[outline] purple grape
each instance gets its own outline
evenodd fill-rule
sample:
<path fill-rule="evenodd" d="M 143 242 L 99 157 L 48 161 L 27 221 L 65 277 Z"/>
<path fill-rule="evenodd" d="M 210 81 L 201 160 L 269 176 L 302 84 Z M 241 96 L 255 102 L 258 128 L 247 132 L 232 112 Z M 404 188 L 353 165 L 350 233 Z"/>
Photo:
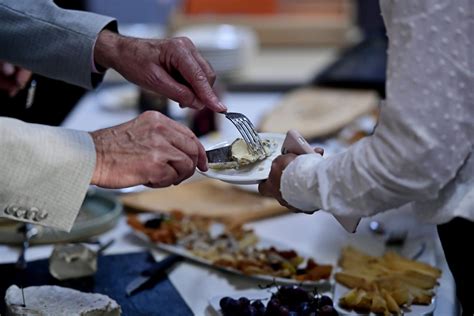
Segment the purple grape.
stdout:
<path fill-rule="evenodd" d="M 297 311 L 300 316 L 309 316 L 309 315 L 313 310 L 311 304 L 307 302 L 303 302 L 298 306 Z"/>
<path fill-rule="evenodd" d="M 319 306 L 322 307 L 327 305 L 329 306 L 333 306 L 333 302 L 331 298 L 325 295 L 324 295 L 319 298 Z"/>
<path fill-rule="evenodd" d="M 284 306 L 280 306 L 279 311 L 279 316 L 290 316 L 290 311 L 288 307 Z"/>
<path fill-rule="evenodd" d="M 338 316 L 338 312 L 333 308 L 335 307 L 328 305 L 322 306 L 319 312 L 319 316 Z"/>
<path fill-rule="evenodd" d="M 238 300 L 239 303 L 241 307 L 246 307 L 250 306 L 250 300 L 248 298 L 244 297 L 240 297 Z"/>
<path fill-rule="evenodd" d="M 266 310 L 265 306 L 262 302 L 261 300 L 255 300 L 255 301 L 251 303 L 251 306 L 255 308 L 257 311 L 257 315 L 262 316 L 265 314 L 265 310 Z"/>
<path fill-rule="evenodd" d="M 308 302 L 311 298 L 311 294 L 302 288 L 298 286 L 281 286 L 276 294 L 276 295 L 280 300 L 283 304 L 295 307 L 299 306 L 302 302 Z"/>
<path fill-rule="evenodd" d="M 252 306 L 250 306 L 248 307 L 246 312 L 242 313 L 242 316 L 258 316 L 259 314 L 258 310 L 254 307 Z"/>
<path fill-rule="evenodd" d="M 234 299 L 230 297 L 223 297 L 219 302 L 219 304 L 222 310 L 226 310 L 233 307 L 239 306 L 238 302 Z"/>
<path fill-rule="evenodd" d="M 265 316 L 278 316 L 279 314 L 279 309 L 281 305 L 280 301 L 276 298 L 273 298 L 268 302 L 267 307 L 265 312 Z"/>

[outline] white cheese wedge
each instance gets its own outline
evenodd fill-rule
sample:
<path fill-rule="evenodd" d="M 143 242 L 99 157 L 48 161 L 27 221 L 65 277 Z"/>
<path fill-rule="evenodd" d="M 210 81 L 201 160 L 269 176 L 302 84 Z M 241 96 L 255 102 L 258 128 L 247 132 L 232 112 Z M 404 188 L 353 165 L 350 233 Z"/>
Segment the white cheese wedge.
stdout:
<path fill-rule="evenodd" d="M 71 289 L 57 286 L 35 286 L 24 288 L 26 308 L 23 304 L 21 289 L 15 285 L 11 285 L 6 291 L 5 300 L 7 308 L 7 315 L 12 316 L 31 316 L 35 315 L 46 316 L 117 316 L 121 315 L 121 309 L 117 302 L 105 295 L 86 293 Z"/>
<path fill-rule="evenodd" d="M 226 162 L 222 162 L 209 164 L 210 168 L 215 169 L 238 169 L 241 167 L 247 166 L 263 160 L 271 155 L 274 151 L 276 146 L 275 142 L 267 139 L 261 140 L 264 147 L 265 154 L 255 154 L 249 151 L 247 144 L 242 138 L 237 138 L 231 145 L 231 161 Z"/>

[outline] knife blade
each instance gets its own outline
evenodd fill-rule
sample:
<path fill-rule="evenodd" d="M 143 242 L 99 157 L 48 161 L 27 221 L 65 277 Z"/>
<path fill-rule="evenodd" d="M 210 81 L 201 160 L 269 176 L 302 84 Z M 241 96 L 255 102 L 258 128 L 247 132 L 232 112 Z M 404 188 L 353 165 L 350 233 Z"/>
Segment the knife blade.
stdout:
<path fill-rule="evenodd" d="M 287 133 L 281 149 L 282 154 L 293 153 L 298 155 L 302 154 L 315 153 L 313 149 L 301 134 L 295 130 L 289 130 Z M 347 217 L 333 216 L 345 230 L 351 233 L 355 232 L 360 221 L 360 217 Z M 314 210 L 311 214 L 319 210 Z"/>
<path fill-rule="evenodd" d="M 232 145 L 222 147 L 206 151 L 206 155 L 209 163 L 224 163 L 232 161 Z"/>
<path fill-rule="evenodd" d="M 173 254 L 168 256 L 164 259 L 154 264 L 149 268 L 143 271 L 140 276 L 137 277 L 128 284 L 126 288 L 126 292 L 127 296 L 131 296 L 139 291 L 153 286 L 166 275 L 165 271 L 176 263 L 181 261 L 184 259 L 182 256 Z"/>

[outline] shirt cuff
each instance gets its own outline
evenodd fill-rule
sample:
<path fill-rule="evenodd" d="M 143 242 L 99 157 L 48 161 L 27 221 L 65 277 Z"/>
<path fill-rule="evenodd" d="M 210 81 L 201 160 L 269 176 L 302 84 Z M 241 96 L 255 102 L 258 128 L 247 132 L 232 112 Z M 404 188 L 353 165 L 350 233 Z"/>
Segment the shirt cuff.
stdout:
<path fill-rule="evenodd" d="M 317 180 L 316 171 L 317 165 L 325 159 L 318 154 L 307 154 L 303 155 L 300 155 L 287 166 L 283 171 L 281 179 L 280 188 L 283 199 L 292 206 L 304 212 L 311 212 L 320 209 L 322 204 L 319 195 L 317 194 L 319 186 Z"/>
<path fill-rule="evenodd" d="M 94 40 L 94 42 L 92 46 L 91 55 L 91 63 L 92 73 L 97 74 L 104 75 L 107 69 L 105 68 L 100 67 L 100 70 L 99 68 L 95 61 L 94 57 L 95 47 L 98 37 L 101 31 L 105 30 L 109 30 L 113 32 L 118 33 L 118 29 L 116 21 L 112 21 L 103 28 L 97 35 Z"/>
<path fill-rule="evenodd" d="M 92 48 L 91 55 L 91 64 L 92 72 L 95 74 L 104 74 L 106 70 L 101 71 L 97 69 L 97 67 L 94 58 L 95 44 L 96 46 L 97 37 L 94 41 Z"/>

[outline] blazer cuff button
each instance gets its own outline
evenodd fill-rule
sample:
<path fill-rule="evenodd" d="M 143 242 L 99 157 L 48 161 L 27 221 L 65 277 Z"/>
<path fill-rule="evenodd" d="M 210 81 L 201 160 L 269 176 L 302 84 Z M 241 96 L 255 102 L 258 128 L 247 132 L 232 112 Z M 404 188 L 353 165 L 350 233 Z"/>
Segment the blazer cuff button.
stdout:
<path fill-rule="evenodd" d="M 14 213 L 14 216 L 18 218 L 24 218 L 24 217 L 26 213 L 26 209 L 22 208 L 19 207 Z"/>
<path fill-rule="evenodd" d="M 7 207 L 4 211 L 5 214 L 8 215 L 14 216 L 15 212 L 19 209 L 18 206 L 11 205 Z"/>
<path fill-rule="evenodd" d="M 47 218 L 48 217 L 48 213 L 46 211 L 42 210 L 38 210 L 38 212 L 37 212 L 35 217 L 34 220 L 39 222 L 40 221 L 41 221 Z"/>
<path fill-rule="evenodd" d="M 26 212 L 25 219 L 32 221 L 34 221 L 39 211 L 39 209 L 35 207 L 32 207 Z"/>

